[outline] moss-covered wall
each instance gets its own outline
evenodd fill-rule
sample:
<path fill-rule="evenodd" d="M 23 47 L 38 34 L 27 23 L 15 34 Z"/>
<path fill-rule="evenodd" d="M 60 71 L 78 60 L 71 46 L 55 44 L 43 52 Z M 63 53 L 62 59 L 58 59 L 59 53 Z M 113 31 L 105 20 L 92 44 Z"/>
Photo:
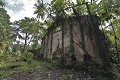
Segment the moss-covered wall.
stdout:
<path fill-rule="evenodd" d="M 41 53 L 45 56 L 43 57 L 51 60 L 55 57 L 59 57 L 59 54 L 66 54 L 66 53 L 70 55 L 71 56 L 73 56 L 74 55 L 77 61 L 82 62 L 86 60 L 86 54 L 87 56 L 89 55 L 94 61 L 99 62 L 100 62 L 99 54 L 100 54 L 99 48 L 99 44 L 97 43 L 98 39 L 96 36 L 96 33 L 98 37 L 99 34 L 100 31 L 98 21 L 98 17 L 94 15 L 91 16 L 91 17 L 88 15 L 82 15 L 84 16 L 74 17 L 69 17 L 68 19 L 62 18 L 60 24 L 61 25 L 57 25 L 61 28 L 65 28 L 60 30 L 61 31 L 56 32 L 56 27 L 53 25 L 54 26 L 50 28 L 52 29 L 48 29 L 48 32 L 44 38 L 42 42 L 42 48 Z M 63 43 L 64 41 L 64 46 L 62 45 Z M 95 31 L 98 30 L 99 30 L 99 31 L 97 32 Z M 64 36 L 61 34 L 64 33 Z M 99 36 L 100 38 L 102 35 Z M 60 51 L 63 50 L 65 51 Z M 90 18 L 92 17 L 92 19 Z M 62 31 L 63 30 L 65 31 Z M 65 48 L 62 48 L 63 47 Z"/>

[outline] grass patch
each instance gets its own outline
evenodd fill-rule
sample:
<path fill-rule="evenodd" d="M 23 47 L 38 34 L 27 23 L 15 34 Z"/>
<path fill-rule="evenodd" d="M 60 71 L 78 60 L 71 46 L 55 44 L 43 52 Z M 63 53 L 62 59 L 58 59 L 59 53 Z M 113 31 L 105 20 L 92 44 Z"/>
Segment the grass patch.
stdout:
<path fill-rule="evenodd" d="M 22 61 L 11 61 L 13 62 L 9 61 L 11 62 L 8 61 L 4 62 L 0 62 L 0 80 L 4 80 L 9 76 L 16 73 L 25 72 L 35 70 L 40 70 L 41 71 L 46 69 L 50 69 L 51 68 L 51 64 L 47 62 L 41 61 L 34 59 L 28 59 L 30 60 Z"/>

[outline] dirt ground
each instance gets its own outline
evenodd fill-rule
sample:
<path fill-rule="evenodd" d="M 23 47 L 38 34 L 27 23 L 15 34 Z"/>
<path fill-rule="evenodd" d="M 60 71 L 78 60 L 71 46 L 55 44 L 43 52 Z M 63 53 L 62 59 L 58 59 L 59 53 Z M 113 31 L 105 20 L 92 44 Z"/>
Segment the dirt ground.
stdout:
<path fill-rule="evenodd" d="M 6 65 L 7 66 L 3 65 L 5 66 L 0 66 L 0 80 L 115 80 L 117 79 L 112 79 L 108 77 L 100 77 L 102 76 L 98 73 L 97 72 L 97 76 L 90 75 L 93 73 L 89 74 L 83 70 L 78 70 L 63 68 L 62 69 L 58 67 L 56 67 L 51 63 L 43 61 L 30 60 L 32 61 L 28 63 L 29 62 L 20 62 L 22 61 L 18 62 L 14 63 L 15 62 L 11 63 L 13 62 L 9 63 L 5 63 Z M 92 72 L 94 71 L 94 68 L 91 69 L 93 69 Z M 117 80 L 119 80 L 118 78 Z"/>
<path fill-rule="evenodd" d="M 10 76 L 8 79 L 9 80 L 111 80 L 113 79 L 103 78 L 97 76 L 97 78 L 94 78 L 85 73 L 81 72 L 78 72 L 66 70 L 48 70 L 50 71 L 45 70 L 41 71 L 37 70 L 33 70 L 33 71 L 22 72 L 11 75 Z"/>

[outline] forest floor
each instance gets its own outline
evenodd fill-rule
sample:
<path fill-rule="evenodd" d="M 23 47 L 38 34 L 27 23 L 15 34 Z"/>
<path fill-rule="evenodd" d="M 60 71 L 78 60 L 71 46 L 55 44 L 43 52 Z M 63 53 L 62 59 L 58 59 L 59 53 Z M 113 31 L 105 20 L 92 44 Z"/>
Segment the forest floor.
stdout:
<path fill-rule="evenodd" d="M 0 80 L 113 80 L 110 78 L 104 78 L 100 76 L 99 75 L 95 77 L 91 76 L 88 74 L 82 71 L 75 71 L 71 69 L 72 70 L 66 69 L 62 69 L 53 67 L 53 64 L 48 62 L 35 60 L 30 60 L 28 61 L 20 61 L 1 63 L 0 66 Z"/>

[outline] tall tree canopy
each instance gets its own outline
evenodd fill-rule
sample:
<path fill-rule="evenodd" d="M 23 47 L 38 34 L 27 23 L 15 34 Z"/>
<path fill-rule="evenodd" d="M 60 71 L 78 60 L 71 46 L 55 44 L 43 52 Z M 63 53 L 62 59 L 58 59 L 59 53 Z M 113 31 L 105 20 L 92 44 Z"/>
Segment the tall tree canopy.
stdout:
<path fill-rule="evenodd" d="M 3 59 L 7 59 L 7 55 L 8 57 L 9 55 L 5 53 L 9 53 L 10 49 L 9 48 L 11 40 L 12 42 L 11 35 L 12 37 L 12 32 L 13 28 L 11 26 L 12 23 L 10 21 L 10 17 L 7 13 L 7 12 L 4 7 L 6 5 L 0 0 L 0 60 Z"/>
<path fill-rule="evenodd" d="M 29 47 L 37 48 L 37 47 L 40 43 L 42 37 L 45 35 L 46 31 L 46 26 L 47 28 L 52 25 L 54 21 L 55 21 L 59 18 L 64 17 L 62 18 L 66 18 L 70 16 L 76 16 L 76 12 L 79 16 L 83 15 L 87 15 L 91 13 L 92 14 L 97 15 L 100 19 L 100 21 L 102 28 L 110 40 L 113 45 L 114 46 L 117 40 L 118 47 L 120 44 L 120 38 L 119 40 L 120 34 L 120 0 L 52 0 L 51 3 L 44 3 L 44 0 L 37 0 L 37 1 L 34 6 L 35 9 L 34 14 L 37 14 L 37 19 L 41 19 L 38 21 L 34 18 L 30 18 L 26 17 L 25 18 L 15 22 L 11 25 L 10 18 L 10 17 L 4 7 L 6 5 L 1 1 L 3 0 L 0 0 L 0 46 L 1 44 L 0 48 L 3 45 L 7 47 L 4 47 L 3 51 L 5 51 L 5 49 L 11 45 L 19 45 L 24 47 L 21 50 L 24 52 Z M 88 13 L 88 8 L 89 6 L 89 11 Z M 13 49 L 12 47 L 14 46 L 11 46 L 12 50 Z M 86 2 L 88 2 L 88 6 L 87 3 Z"/>

